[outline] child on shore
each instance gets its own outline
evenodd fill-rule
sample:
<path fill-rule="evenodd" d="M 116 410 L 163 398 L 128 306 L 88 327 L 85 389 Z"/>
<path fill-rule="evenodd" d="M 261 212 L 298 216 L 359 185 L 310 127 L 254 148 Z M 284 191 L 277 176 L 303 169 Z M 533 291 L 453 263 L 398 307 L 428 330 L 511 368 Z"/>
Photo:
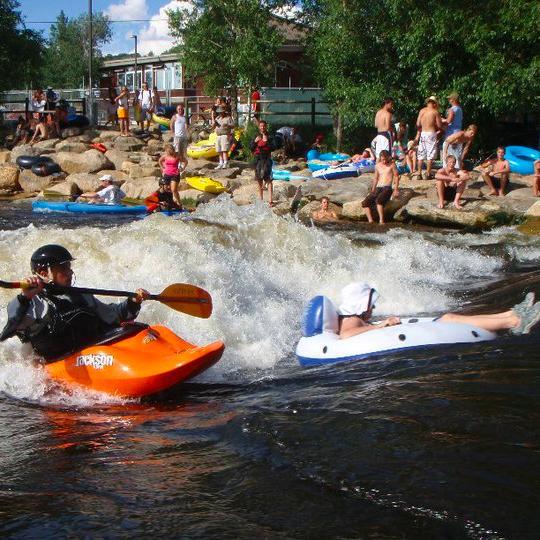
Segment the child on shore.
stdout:
<path fill-rule="evenodd" d="M 491 190 L 488 195 L 495 195 L 504 196 L 509 179 L 510 169 L 510 164 L 505 158 L 505 149 L 501 146 L 497 148 L 495 159 L 490 159 L 482 168 L 483 170 L 481 174 L 484 181 Z"/>
<path fill-rule="evenodd" d="M 271 153 L 273 148 L 270 137 L 267 130 L 267 125 L 266 121 L 262 120 L 258 123 L 259 129 L 259 133 L 252 142 L 251 149 L 255 157 L 255 179 L 259 185 L 259 197 L 262 202 L 263 198 L 263 183 L 268 187 L 269 197 L 269 204 L 273 207 L 273 188 L 272 165 Z"/>
<path fill-rule="evenodd" d="M 170 184 L 174 200 L 180 207 L 181 204 L 178 192 L 178 186 L 179 184 L 181 163 L 172 145 L 168 144 L 164 146 L 164 154 L 159 159 L 158 164 L 162 171 L 162 176 L 165 182 Z"/>
<path fill-rule="evenodd" d="M 129 136 L 129 92 L 128 88 L 124 86 L 121 91 L 119 95 L 115 98 L 114 97 L 115 101 L 118 105 L 117 112 L 118 119 L 120 124 L 120 128 L 121 136 Z"/>
<path fill-rule="evenodd" d="M 393 162 L 389 151 L 385 150 L 381 150 L 379 154 L 379 161 L 375 168 L 375 173 L 370 194 L 365 198 L 362 204 L 369 223 L 373 223 L 373 206 L 375 206 L 379 217 L 379 224 L 385 224 L 384 213 L 384 207 L 391 198 L 399 196 L 399 175 L 395 163 Z"/>

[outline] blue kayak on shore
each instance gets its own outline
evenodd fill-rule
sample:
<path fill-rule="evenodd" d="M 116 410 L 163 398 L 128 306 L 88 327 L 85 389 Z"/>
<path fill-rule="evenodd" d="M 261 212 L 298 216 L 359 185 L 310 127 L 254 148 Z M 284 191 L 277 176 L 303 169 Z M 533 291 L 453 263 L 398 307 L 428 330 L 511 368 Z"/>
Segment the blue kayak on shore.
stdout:
<path fill-rule="evenodd" d="M 124 214 L 128 215 L 147 214 L 147 207 L 144 205 L 135 205 L 133 206 L 121 205 L 92 204 L 86 203 L 59 201 L 52 201 L 38 200 L 32 202 L 32 210 L 35 212 L 49 212 L 72 213 L 97 214 Z"/>

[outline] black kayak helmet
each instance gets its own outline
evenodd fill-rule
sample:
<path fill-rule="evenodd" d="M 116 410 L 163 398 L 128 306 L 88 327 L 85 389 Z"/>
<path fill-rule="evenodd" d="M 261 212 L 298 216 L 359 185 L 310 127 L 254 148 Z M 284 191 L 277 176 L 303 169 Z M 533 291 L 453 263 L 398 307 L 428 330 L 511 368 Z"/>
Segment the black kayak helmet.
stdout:
<path fill-rule="evenodd" d="M 68 250 L 63 246 L 55 244 L 49 244 L 40 247 L 31 255 L 31 270 L 34 272 L 44 268 L 50 267 L 74 260 L 74 259 Z"/>

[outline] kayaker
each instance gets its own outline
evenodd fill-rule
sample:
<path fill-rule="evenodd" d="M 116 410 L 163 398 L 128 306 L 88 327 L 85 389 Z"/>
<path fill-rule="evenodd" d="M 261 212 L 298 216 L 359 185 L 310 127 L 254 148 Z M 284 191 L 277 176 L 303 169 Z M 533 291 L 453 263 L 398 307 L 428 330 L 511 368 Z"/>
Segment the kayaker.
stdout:
<path fill-rule="evenodd" d="M 182 206 L 177 203 L 174 199 L 171 187 L 171 183 L 166 181 L 164 177 L 159 180 L 159 189 L 150 195 L 144 200 L 149 213 L 163 211 L 182 210 Z"/>
<path fill-rule="evenodd" d="M 140 288 L 136 290 L 136 296 L 117 304 L 106 304 L 98 300 L 92 295 L 73 292 L 63 292 L 55 293 L 51 286 L 56 285 L 67 287 L 71 286 L 73 275 L 71 263 L 74 259 L 68 250 L 61 245 L 49 244 L 39 248 L 31 255 L 31 265 L 32 275 L 22 281 L 25 285 L 21 293 L 8 304 L 8 320 L 0 336 L 0 342 L 17 335 L 23 342 L 30 342 L 34 350 L 46 360 L 52 360 L 100 340 L 110 330 L 119 327 L 122 323 L 135 319 L 139 313 L 142 301 L 149 297 L 149 292 Z"/>
<path fill-rule="evenodd" d="M 395 316 L 390 317 L 374 324 L 370 322 L 379 293 L 367 283 L 359 282 L 352 282 L 341 291 L 342 301 L 338 308 L 339 314 L 339 335 L 342 340 L 365 332 L 396 325 L 401 324 L 400 318 Z M 533 326 L 540 322 L 540 302 L 534 302 L 534 293 L 527 294 L 523 302 L 504 312 L 478 315 L 465 315 L 453 313 L 444 314 L 438 320 L 444 322 L 467 324 L 492 332 L 508 330 L 515 334 L 527 334 Z"/>
<path fill-rule="evenodd" d="M 92 192 L 85 192 L 80 195 L 78 200 L 83 202 L 87 199 L 89 203 L 96 204 L 117 205 L 121 204 L 122 200 L 126 195 L 119 187 L 114 184 L 114 180 L 112 176 L 108 174 L 100 176 L 101 187 L 98 191 Z"/>

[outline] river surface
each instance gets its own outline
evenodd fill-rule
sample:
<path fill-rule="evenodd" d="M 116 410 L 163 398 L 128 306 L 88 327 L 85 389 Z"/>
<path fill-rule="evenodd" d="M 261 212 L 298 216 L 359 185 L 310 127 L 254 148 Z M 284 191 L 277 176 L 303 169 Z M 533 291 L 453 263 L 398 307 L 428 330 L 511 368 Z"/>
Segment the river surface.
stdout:
<path fill-rule="evenodd" d="M 540 294 L 540 239 L 506 228 L 479 235 L 402 228 L 354 230 L 341 227 L 322 230 L 275 216 L 261 205 L 238 207 L 225 200 L 204 206 L 188 218 L 117 219 L 74 216 L 32 215 L 27 201 L 0 206 L 0 280 L 17 280 L 28 274 L 29 255 L 42 243 L 62 243 L 74 254 L 77 285 L 130 290 L 142 286 L 157 293 L 170 283 L 187 281 L 211 292 L 215 310 L 210 320 L 194 319 L 154 302 L 144 303 L 139 321 L 165 324 L 188 340 L 201 344 L 223 338 L 227 348 L 221 361 L 198 378 L 151 402 L 128 401 L 53 384 L 33 362 L 30 350 L 14 338 L 0 345 L 0 536 L 14 538 L 205 538 L 533 539 L 540 537 L 540 333 L 488 343 L 396 353 L 374 360 L 309 369 L 300 368 L 294 356 L 304 305 L 315 294 L 325 294 L 338 301 L 341 287 L 353 280 L 367 280 L 381 292 L 375 316 L 437 314 L 464 306 L 468 309 L 496 310 L 516 304 L 528 289 Z M 0 289 L 0 325 L 5 323 L 5 306 L 15 292 Z"/>

